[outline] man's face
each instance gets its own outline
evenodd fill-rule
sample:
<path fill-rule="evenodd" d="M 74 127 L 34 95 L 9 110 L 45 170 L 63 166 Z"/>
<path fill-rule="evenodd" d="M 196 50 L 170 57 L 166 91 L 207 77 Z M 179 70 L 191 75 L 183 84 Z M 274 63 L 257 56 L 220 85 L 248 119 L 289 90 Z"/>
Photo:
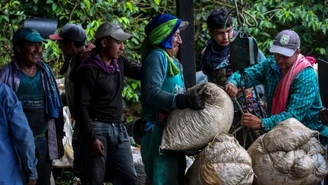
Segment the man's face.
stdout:
<path fill-rule="evenodd" d="M 178 29 L 174 35 L 172 41 L 172 48 L 170 49 L 166 49 L 167 52 L 170 57 L 172 57 L 176 55 L 179 49 L 180 44 L 182 44 L 182 40 L 180 34 L 180 29 Z"/>
<path fill-rule="evenodd" d="M 103 47 L 105 47 L 106 54 L 109 59 L 115 59 L 119 58 L 120 55 L 122 55 L 125 48 L 124 46 L 124 42 L 122 41 L 117 40 L 111 37 L 107 37 L 105 42 L 103 42 Z"/>
<path fill-rule="evenodd" d="M 230 39 L 232 38 L 233 34 L 233 29 L 231 25 L 230 27 L 226 28 L 215 28 L 214 30 L 210 30 L 209 28 L 210 35 L 215 41 L 218 44 L 222 46 L 226 46 L 230 44 Z"/>
<path fill-rule="evenodd" d="M 279 67 L 281 71 L 286 71 L 284 72 L 288 71 L 289 68 L 294 64 L 297 59 L 298 55 L 300 52 L 300 50 L 296 50 L 296 52 L 291 56 L 290 57 L 286 56 L 276 53 L 274 53 L 274 57 L 278 66 Z"/>
<path fill-rule="evenodd" d="M 39 60 L 41 59 L 42 55 L 42 46 L 41 42 L 37 42 L 23 41 L 23 42 L 17 45 L 16 44 L 16 48 L 17 54 L 18 54 L 21 61 L 25 63 L 24 64 L 28 66 L 32 66 L 36 65 Z"/>
<path fill-rule="evenodd" d="M 69 41 L 70 42 L 61 41 L 63 40 L 58 40 L 58 45 L 62 52 L 65 58 L 72 58 L 72 54 L 71 49 L 72 51 L 72 45 L 73 47 L 74 43 Z"/>

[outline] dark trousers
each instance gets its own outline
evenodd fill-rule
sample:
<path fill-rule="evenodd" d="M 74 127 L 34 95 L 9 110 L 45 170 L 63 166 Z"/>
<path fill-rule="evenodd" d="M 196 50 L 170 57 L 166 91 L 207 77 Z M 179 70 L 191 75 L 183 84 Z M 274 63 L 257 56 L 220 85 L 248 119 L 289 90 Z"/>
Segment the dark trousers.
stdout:
<path fill-rule="evenodd" d="M 74 129 L 72 139 L 72 145 L 74 153 L 73 167 L 74 175 L 74 176 L 79 177 L 80 177 L 81 169 L 81 137 L 80 128 L 78 124 L 77 125 L 74 119 L 75 124 L 74 125 Z"/>
<path fill-rule="evenodd" d="M 97 139 L 101 141 L 104 146 L 104 157 L 94 157 L 90 155 L 89 143 L 83 141 L 81 153 L 82 161 L 82 171 L 81 177 L 82 185 L 103 185 L 103 182 L 111 181 L 113 185 L 137 185 L 137 177 L 136 172 L 134 166 L 131 148 L 130 140 L 125 127 L 119 123 L 113 123 L 93 122 L 93 132 L 97 138 Z"/>
<path fill-rule="evenodd" d="M 46 137 L 41 137 L 36 139 L 35 138 L 36 153 L 36 157 L 38 160 L 37 169 L 38 175 L 38 179 L 36 185 L 50 185 L 50 181 L 52 164 L 52 160 L 49 159 L 48 150 L 48 142 Z"/>

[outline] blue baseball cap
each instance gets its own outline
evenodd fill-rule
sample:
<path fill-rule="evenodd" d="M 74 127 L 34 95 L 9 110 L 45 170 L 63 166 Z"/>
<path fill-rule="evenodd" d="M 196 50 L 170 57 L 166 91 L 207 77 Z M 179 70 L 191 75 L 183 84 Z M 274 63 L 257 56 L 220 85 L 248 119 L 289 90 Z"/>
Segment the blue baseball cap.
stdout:
<path fill-rule="evenodd" d="M 15 44 L 24 39 L 25 39 L 31 42 L 46 42 L 46 41 L 40 34 L 37 30 L 30 28 L 22 28 L 18 30 L 14 33 L 12 40 L 13 44 Z"/>

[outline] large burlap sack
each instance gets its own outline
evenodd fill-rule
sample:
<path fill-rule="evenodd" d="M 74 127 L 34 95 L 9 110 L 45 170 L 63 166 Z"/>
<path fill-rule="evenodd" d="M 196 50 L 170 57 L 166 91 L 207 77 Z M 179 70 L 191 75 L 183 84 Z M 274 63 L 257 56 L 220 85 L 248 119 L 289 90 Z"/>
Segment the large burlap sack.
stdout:
<path fill-rule="evenodd" d="M 209 83 L 200 84 L 193 87 L 190 89 L 199 89 L 199 93 L 205 98 L 205 109 L 201 110 L 183 109 L 176 109 L 171 112 L 169 116 L 162 136 L 161 149 L 181 151 L 185 150 L 200 149 L 204 148 L 219 132 L 228 133 L 233 120 L 234 109 L 232 101 L 228 95 L 224 90 L 213 83 Z"/>
<path fill-rule="evenodd" d="M 222 133 L 216 137 L 215 137 L 214 141 L 207 146 L 197 157 L 195 161 L 188 171 L 186 177 L 186 184 L 189 185 L 251 185 L 253 181 L 254 175 L 252 168 L 252 162 L 250 157 L 247 152 L 239 143 L 235 138 L 226 134 Z"/>
<path fill-rule="evenodd" d="M 252 159 L 255 176 L 254 185 L 275 185 L 279 184 L 294 185 L 316 185 L 327 175 L 328 171 L 325 159 L 324 160 L 325 149 L 316 138 L 320 134 L 316 131 L 314 131 L 306 127 L 296 119 L 290 118 L 278 124 L 270 131 L 266 134 L 260 137 L 252 144 L 248 150 L 248 152 Z"/>

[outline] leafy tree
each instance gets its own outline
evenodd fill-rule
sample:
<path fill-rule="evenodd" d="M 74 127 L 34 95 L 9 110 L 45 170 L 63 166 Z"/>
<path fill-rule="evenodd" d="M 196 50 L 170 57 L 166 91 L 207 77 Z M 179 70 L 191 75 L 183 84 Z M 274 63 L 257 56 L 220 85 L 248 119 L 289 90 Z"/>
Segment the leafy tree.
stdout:
<path fill-rule="evenodd" d="M 159 8 L 160 0 L 154 0 L 150 2 L 146 0 L 99 0 L 95 1 L 89 0 L 74 1 L 64 0 L 60 1 L 48 0 L 46 2 L 39 0 L 32 1 L 26 0 L 24 1 L 5 1 L 0 7 L 0 23 L 7 26 L 0 28 L 1 35 L 3 35 L 0 40 L 0 47 L 5 49 L 0 50 L 0 65 L 4 65 L 5 63 L 9 62 L 12 54 L 12 47 L 10 38 L 15 30 L 22 26 L 25 19 L 34 17 L 41 18 L 57 18 L 59 23 L 58 27 L 60 28 L 65 24 L 69 22 L 79 24 L 86 29 L 87 37 L 87 42 L 94 42 L 94 36 L 97 29 L 103 22 L 114 22 L 120 24 L 125 30 L 133 35 L 132 39 L 128 40 L 125 44 L 126 49 L 125 52 L 129 58 L 140 63 L 140 45 L 144 38 L 144 28 L 150 18 L 155 14 L 159 13 Z M 44 52 L 43 59 L 51 65 L 56 75 L 64 60 L 56 43 L 52 41 L 48 41 L 44 46 Z M 128 80 L 127 85 L 123 93 L 124 99 L 128 102 L 135 102 L 139 101 L 140 90 L 140 82 L 132 80 Z"/>
<path fill-rule="evenodd" d="M 319 3 L 319 2 L 312 0 L 299 0 L 291 1 L 277 0 L 273 1 L 267 0 L 259 1 L 247 12 L 255 16 L 259 23 L 258 28 L 251 28 L 249 31 L 256 37 L 259 42 L 259 46 L 267 53 L 273 39 L 276 34 L 284 29 L 293 29 L 300 35 L 301 41 L 301 47 L 303 55 L 311 55 L 318 58 L 327 58 L 327 50 L 328 42 L 323 38 L 327 37 L 328 19 L 327 1 Z"/>
<path fill-rule="evenodd" d="M 165 12 L 175 14 L 176 10 L 176 0 L 79 0 L 75 1 L 71 0 L 49 0 L 45 1 L 41 0 L 2 0 L 0 6 L 0 24 L 3 25 L 0 29 L 0 66 L 10 61 L 12 54 L 11 38 L 15 30 L 22 26 L 25 19 L 34 17 L 43 18 L 57 18 L 59 29 L 68 22 L 79 24 L 86 29 L 88 42 L 94 42 L 94 36 L 97 29 L 100 24 L 106 21 L 110 21 L 118 23 L 128 32 L 132 33 L 133 38 L 126 42 L 126 48 L 125 52 L 130 59 L 140 62 L 140 47 L 141 43 L 145 37 L 144 32 L 144 28 L 150 19 L 156 14 Z M 231 10 L 236 10 L 236 3 L 239 11 L 244 15 L 249 14 L 253 16 L 258 23 L 258 27 L 252 27 L 242 24 L 238 29 L 243 28 L 244 31 L 251 34 L 257 39 L 259 47 L 267 55 L 271 55 L 268 51 L 274 37 L 278 32 L 284 29 L 293 29 L 300 34 L 302 42 L 302 53 L 306 55 L 311 55 L 318 58 L 328 59 L 327 52 L 327 38 L 328 18 L 327 0 L 318 1 L 314 0 L 224 0 L 219 1 L 207 0 L 194 0 L 195 52 L 198 65 L 200 58 L 200 52 L 204 47 L 209 37 L 206 25 L 206 18 L 212 10 L 221 6 L 225 6 Z M 44 45 L 44 60 L 52 66 L 56 74 L 64 60 L 56 43 L 51 40 Z M 126 101 L 131 103 L 139 101 L 140 86 L 140 82 L 129 79 L 123 94 Z M 236 11 L 232 11 L 232 15 L 238 18 Z M 249 16 L 245 19 L 253 23 Z"/>
<path fill-rule="evenodd" d="M 227 7 L 229 10 L 236 10 L 235 1 L 238 5 L 237 9 L 245 16 L 245 19 L 253 23 L 250 16 L 246 16 L 247 13 L 254 17 L 259 26 L 255 27 L 251 27 L 246 24 L 246 21 L 238 28 L 252 35 L 257 39 L 259 47 L 267 55 L 271 55 L 268 51 L 272 43 L 273 38 L 277 35 L 277 33 L 285 29 L 294 29 L 300 36 L 302 44 L 301 45 L 302 53 L 306 55 L 311 55 L 315 57 L 328 59 L 327 52 L 327 48 L 328 42 L 324 39 L 327 35 L 328 10 L 326 8 L 328 1 L 302 0 L 295 0 L 291 1 L 283 0 L 236 0 L 234 1 L 227 1 L 223 3 L 217 3 L 218 6 L 222 5 Z M 211 2 L 206 0 L 196 5 L 196 10 L 200 7 L 202 13 L 195 12 L 195 19 L 199 21 L 195 24 L 198 30 L 195 35 L 196 42 L 200 40 L 203 42 L 202 38 L 207 38 L 205 30 L 206 28 L 206 17 L 212 9 L 206 8 L 211 5 Z M 238 19 L 239 16 L 233 11 L 233 16 Z M 196 46 L 200 47 L 199 41 Z"/>

